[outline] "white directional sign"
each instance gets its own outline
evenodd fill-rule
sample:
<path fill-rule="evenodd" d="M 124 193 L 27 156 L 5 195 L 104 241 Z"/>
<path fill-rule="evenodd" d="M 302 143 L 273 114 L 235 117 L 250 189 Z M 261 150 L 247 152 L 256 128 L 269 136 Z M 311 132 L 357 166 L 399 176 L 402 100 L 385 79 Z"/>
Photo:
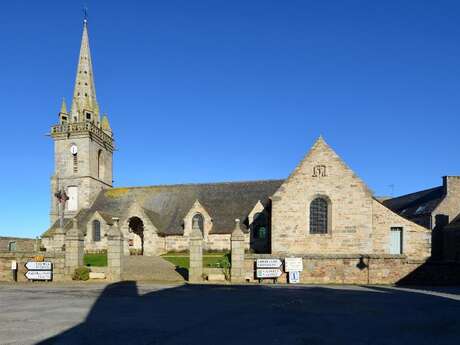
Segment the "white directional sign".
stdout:
<path fill-rule="evenodd" d="M 52 268 L 52 263 L 50 262 L 38 262 L 30 261 L 25 264 L 25 267 L 29 270 L 51 270 Z"/>
<path fill-rule="evenodd" d="M 256 272 L 256 277 L 259 278 L 277 278 L 281 276 L 282 275 L 282 271 L 278 269 L 257 269 Z"/>
<path fill-rule="evenodd" d="M 281 260 L 277 259 L 258 259 L 257 258 L 256 263 L 257 268 L 277 268 L 281 266 L 282 264 Z"/>
<path fill-rule="evenodd" d="M 52 280 L 52 272 L 50 271 L 29 271 L 24 275 L 30 280 Z"/>
<path fill-rule="evenodd" d="M 285 258 L 285 271 L 288 272 L 298 272 L 303 271 L 303 263 L 302 258 Z"/>

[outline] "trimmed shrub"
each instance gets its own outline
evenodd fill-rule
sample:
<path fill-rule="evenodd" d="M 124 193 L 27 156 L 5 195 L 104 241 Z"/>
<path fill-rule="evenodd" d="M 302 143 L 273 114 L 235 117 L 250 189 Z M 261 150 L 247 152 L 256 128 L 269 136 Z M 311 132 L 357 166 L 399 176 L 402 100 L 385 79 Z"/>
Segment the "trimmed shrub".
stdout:
<path fill-rule="evenodd" d="M 80 268 L 76 268 L 72 277 L 73 280 L 78 280 L 85 281 L 89 279 L 89 272 L 90 272 L 89 268 L 85 267 L 78 267 Z"/>
<path fill-rule="evenodd" d="M 141 249 L 131 248 L 129 250 L 130 255 L 134 256 L 138 255 L 142 255 L 142 251 Z"/>

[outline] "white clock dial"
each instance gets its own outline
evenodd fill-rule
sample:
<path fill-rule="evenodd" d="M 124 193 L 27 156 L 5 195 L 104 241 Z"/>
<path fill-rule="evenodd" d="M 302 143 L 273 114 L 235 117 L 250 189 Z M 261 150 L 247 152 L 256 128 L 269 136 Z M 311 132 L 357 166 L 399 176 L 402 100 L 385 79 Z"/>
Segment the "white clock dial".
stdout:
<path fill-rule="evenodd" d="M 78 151 L 77 147 L 75 144 L 71 146 L 70 151 L 73 155 L 76 155 Z"/>

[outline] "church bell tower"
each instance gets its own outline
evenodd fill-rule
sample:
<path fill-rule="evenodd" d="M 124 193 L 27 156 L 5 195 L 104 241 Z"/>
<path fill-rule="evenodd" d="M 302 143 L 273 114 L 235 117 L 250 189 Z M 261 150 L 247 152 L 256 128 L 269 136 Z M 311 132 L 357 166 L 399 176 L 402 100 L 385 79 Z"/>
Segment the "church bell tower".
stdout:
<path fill-rule="evenodd" d="M 54 195 L 59 191 L 65 191 L 68 197 L 64 210 L 65 218 L 74 217 L 80 209 L 90 207 L 100 190 L 112 187 L 112 161 L 114 146 L 113 134 L 106 114 L 101 118 L 99 106 L 97 101 L 89 43 L 87 18 L 83 22 L 83 31 L 74 90 L 70 111 L 68 111 L 64 99 L 58 117 L 59 123 L 51 127 L 51 136 L 54 141 L 54 174 L 51 179 L 51 206 L 50 219 L 53 224 L 58 218 L 58 200 Z"/>

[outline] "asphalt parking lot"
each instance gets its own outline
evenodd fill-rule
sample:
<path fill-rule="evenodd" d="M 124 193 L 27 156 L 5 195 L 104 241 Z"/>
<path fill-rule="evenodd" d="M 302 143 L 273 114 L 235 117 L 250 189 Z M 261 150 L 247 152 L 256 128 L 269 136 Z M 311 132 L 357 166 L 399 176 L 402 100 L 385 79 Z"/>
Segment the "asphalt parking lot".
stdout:
<path fill-rule="evenodd" d="M 385 287 L 333 286 L 279 286 L 177 285 L 139 284 L 132 282 L 124 282 L 109 285 L 101 284 L 44 284 L 0 285 L 0 344 L 182 344 L 406 344 L 460 344 L 460 288 L 436 288 L 404 289 Z"/>

